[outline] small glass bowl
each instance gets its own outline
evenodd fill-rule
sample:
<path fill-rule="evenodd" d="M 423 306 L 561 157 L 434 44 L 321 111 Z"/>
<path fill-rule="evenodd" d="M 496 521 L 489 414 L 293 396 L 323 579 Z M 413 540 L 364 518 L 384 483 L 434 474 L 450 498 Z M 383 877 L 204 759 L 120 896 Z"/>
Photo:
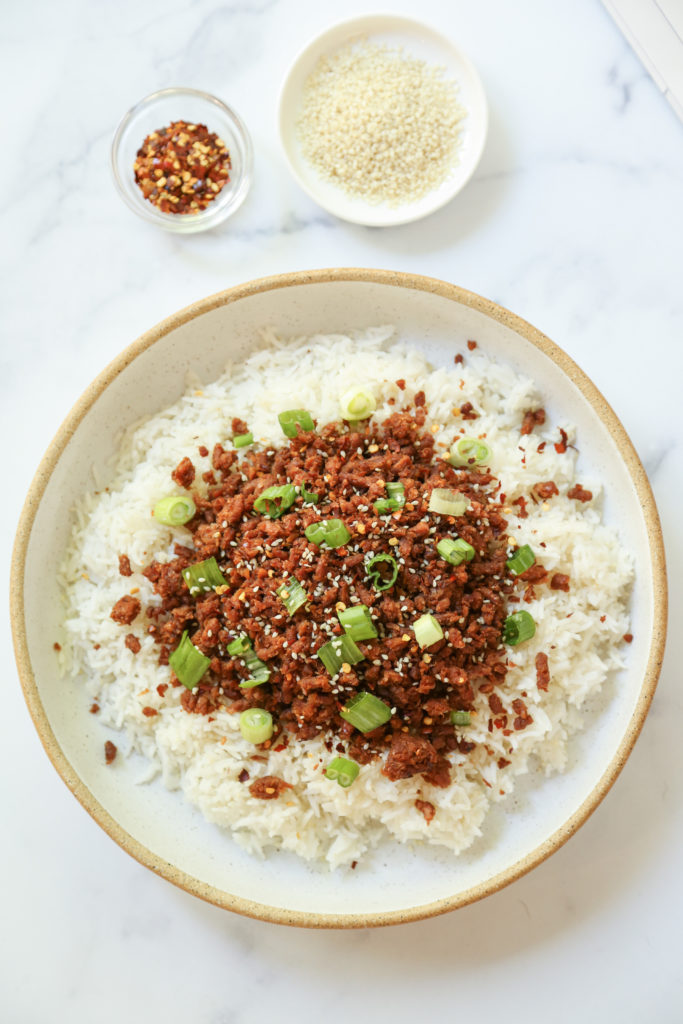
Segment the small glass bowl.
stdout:
<path fill-rule="evenodd" d="M 214 227 L 232 215 L 244 201 L 251 185 L 253 166 L 253 150 L 249 133 L 239 116 L 218 98 L 202 91 L 188 88 L 167 88 L 150 94 L 129 110 L 120 122 L 113 139 L 111 155 L 113 174 L 119 193 L 129 207 L 145 220 L 172 232 L 193 233 Z M 171 214 L 162 212 L 144 197 L 134 178 L 134 163 L 138 149 L 149 134 L 179 119 L 192 124 L 203 124 L 222 139 L 228 149 L 232 165 L 229 180 L 206 209 L 196 214 Z"/>

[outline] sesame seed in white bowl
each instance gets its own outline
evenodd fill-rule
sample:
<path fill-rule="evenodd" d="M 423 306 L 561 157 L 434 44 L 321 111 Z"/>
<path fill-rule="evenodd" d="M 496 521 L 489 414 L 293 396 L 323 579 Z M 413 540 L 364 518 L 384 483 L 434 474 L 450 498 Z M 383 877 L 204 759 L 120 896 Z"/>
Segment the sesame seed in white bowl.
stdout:
<path fill-rule="evenodd" d="M 436 31 L 410 19 L 388 15 L 375 15 L 344 22 L 315 39 L 297 57 L 283 85 L 280 102 L 280 134 L 285 154 L 296 180 L 319 205 L 344 220 L 374 226 L 395 225 L 413 221 L 440 208 L 462 189 L 473 173 L 483 151 L 487 127 L 487 103 L 478 75 L 465 56 Z"/>

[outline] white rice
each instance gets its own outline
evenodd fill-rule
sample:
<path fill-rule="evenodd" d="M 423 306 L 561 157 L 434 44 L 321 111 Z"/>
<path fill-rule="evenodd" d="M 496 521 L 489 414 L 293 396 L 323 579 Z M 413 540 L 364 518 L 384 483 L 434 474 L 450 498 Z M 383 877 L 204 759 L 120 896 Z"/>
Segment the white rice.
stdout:
<path fill-rule="evenodd" d="M 68 602 L 62 670 L 82 674 L 106 724 L 126 732 L 128 750 L 141 753 L 150 763 L 149 779 L 160 772 L 167 787 L 177 788 L 212 821 L 231 830 L 235 840 L 255 855 L 277 845 L 308 859 L 325 860 L 334 867 L 351 863 L 384 838 L 444 845 L 457 854 L 474 842 L 490 803 L 512 792 L 515 777 L 533 767 L 549 772 L 565 768 L 568 738 L 581 724 L 581 704 L 599 691 L 609 672 L 621 665 L 633 564 L 612 531 L 600 523 L 600 482 L 580 478 L 595 496 L 588 505 L 565 497 L 575 481 L 575 449 L 558 454 L 553 445 L 562 426 L 572 442 L 576 433 L 570 424 L 551 422 L 520 439 L 522 413 L 544 404 L 532 381 L 476 351 L 467 353 L 464 366 L 433 369 L 421 354 L 395 343 L 392 328 L 384 327 L 345 336 L 334 335 L 285 341 L 269 336 L 252 356 L 203 389 L 191 388 L 175 405 L 126 432 L 107 491 L 87 496 L 78 508 L 72 541 L 61 571 Z M 360 381 L 371 384 L 378 401 L 377 421 L 411 403 L 417 389 L 425 391 L 429 415 L 425 429 L 436 426 L 435 441 L 451 442 L 463 422 L 452 410 L 469 400 L 479 414 L 475 433 L 485 433 L 492 452 L 491 467 L 507 496 L 508 533 L 520 544 L 530 543 L 548 571 L 570 574 L 569 593 L 539 586 L 529 609 L 538 626 L 534 638 L 509 653 L 513 666 L 498 693 L 507 711 L 522 692 L 534 724 L 507 737 L 486 728 L 490 715 L 486 696 L 480 696 L 466 737 L 477 745 L 469 755 L 451 754 L 453 782 L 448 789 L 434 788 L 419 776 L 393 783 L 381 774 L 381 761 L 364 767 L 349 790 L 328 781 L 321 770 L 330 757 L 321 739 L 291 742 L 285 751 L 269 754 L 267 764 L 252 761 L 253 747 L 241 738 L 237 715 L 218 710 L 212 719 L 183 711 L 178 688 L 169 688 L 162 700 L 155 687 L 169 680 L 169 670 L 157 664 L 159 648 L 146 633 L 143 615 L 129 628 L 113 623 L 109 613 L 120 596 L 137 586 L 143 607 L 158 600 L 140 570 L 154 558 L 172 557 L 173 542 L 187 541 L 187 531 L 161 527 L 149 511 L 171 488 L 170 474 L 185 454 L 197 467 L 197 481 L 210 464 L 196 449 L 230 437 L 232 416 L 244 418 L 257 441 L 272 447 L 283 443 L 276 413 L 289 407 L 307 408 L 321 424 L 338 419 L 338 396 Z M 278 775 L 293 787 L 275 801 L 257 800 L 237 778 L 244 767 L 253 781 L 260 774 Z M 528 503 L 528 519 L 519 519 L 511 502 L 537 481 L 555 480 L 561 495 L 541 504 Z M 534 659 L 539 650 L 548 653 L 551 677 L 547 693 L 537 689 Z M 429 825 L 414 804 L 417 798 L 433 803 L 437 813 Z M 126 580 L 118 573 L 118 555 L 128 553 L 135 574 Z M 138 635 L 143 648 L 134 656 L 123 644 L 128 631 Z M 146 705 L 159 711 L 153 719 L 142 715 Z M 403 393 L 394 382 L 402 377 L 409 384 Z M 501 770 L 496 765 L 499 757 L 511 763 Z"/>

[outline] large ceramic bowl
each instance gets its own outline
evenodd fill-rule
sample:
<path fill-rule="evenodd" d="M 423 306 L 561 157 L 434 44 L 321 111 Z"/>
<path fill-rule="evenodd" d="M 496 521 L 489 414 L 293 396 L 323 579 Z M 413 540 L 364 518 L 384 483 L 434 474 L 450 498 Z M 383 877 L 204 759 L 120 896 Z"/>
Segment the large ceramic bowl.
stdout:
<path fill-rule="evenodd" d="M 93 382 L 66 419 L 40 465 L 23 510 L 14 553 L 12 611 L 17 660 L 28 706 L 49 758 L 79 801 L 116 842 L 147 867 L 188 891 L 225 908 L 275 922 L 311 926 L 367 926 L 408 921 L 456 908 L 492 893 L 527 872 L 563 844 L 598 805 L 622 769 L 642 725 L 655 687 L 665 642 L 666 578 L 659 521 L 646 475 L 627 435 L 602 395 L 564 352 L 526 322 L 483 298 L 438 280 L 373 270 L 339 269 L 289 274 L 244 284 L 203 300 L 168 318 L 132 344 Z M 393 322 L 403 337 L 427 352 L 433 363 L 452 362 L 453 353 L 474 337 L 486 353 L 534 376 L 554 421 L 566 418 L 578 424 L 579 437 L 590 438 L 590 469 L 605 481 L 605 515 L 635 556 L 637 573 L 633 599 L 634 638 L 624 669 L 590 713 L 586 729 L 572 742 L 567 773 L 550 779 L 530 777 L 509 802 L 494 807 L 482 836 L 465 855 L 387 844 L 351 873 L 314 868 L 288 854 L 276 853 L 261 861 L 250 857 L 175 794 L 155 785 L 135 785 L 140 765 L 117 761 L 116 772 L 103 765 L 101 725 L 88 713 L 79 679 L 58 679 L 52 645 L 59 629 L 61 604 L 57 580 L 45 567 L 57 567 L 70 530 L 70 509 L 76 496 L 92 487 L 91 464 L 105 465 L 122 427 L 175 401 L 183 391 L 188 369 L 208 381 L 218 375 L 228 359 L 247 355 L 264 324 L 290 335 L 335 331 Z"/>

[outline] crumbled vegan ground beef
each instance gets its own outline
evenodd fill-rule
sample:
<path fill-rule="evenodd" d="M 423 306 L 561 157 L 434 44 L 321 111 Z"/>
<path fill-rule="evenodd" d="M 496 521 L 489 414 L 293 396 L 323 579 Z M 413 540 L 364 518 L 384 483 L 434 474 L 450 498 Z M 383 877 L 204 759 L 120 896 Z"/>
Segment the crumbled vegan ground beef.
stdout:
<path fill-rule="evenodd" d="M 292 787 L 283 780 L 276 776 L 266 775 L 256 780 L 249 786 L 249 790 L 252 796 L 259 799 L 269 800 L 276 799 L 287 789 Z"/>
<path fill-rule="evenodd" d="M 456 468 L 437 456 L 433 435 L 423 429 L 427 413 L 421 391 L 415 397 L 415 412 L 395 412 L 381 425 L 335 423 L 298 435 L 280 448 L 249 448 L 241 456 L 217 443 L 213 449 L 206 493 L 192 492 L 198 512 L 187 526 L 193 546 L 176 545 L 171 561 L 150 563 L 143 571 L 159 598 L 147 608 L 148 631 L 160 648 L 159 662 L 165 665 L 184 632 L 211 663 L 196 687 L 182 691 L 181 704 L 188 713 L 209 714 L 222 704 L 235 713 L 254 706 L 268 709 L 277 723 L 276 733 L 305 739 L 330 734 L 337 747 L 362 764 L 387 751 L 384 774 L 393 781 L 419 774 L 438 787 L 450 782 L 448 752 L 472 749 L 453 729 L 450 710 L 471 710 L 477 690 L 487 693 L 497 729 L 508 724 L 502 703 L 493 690 L 504 683 L 508 667 L 501 632 L 515 578 L 507 568 L 507 522 L 497 495 L 499 483 L 485 467 Z M 337 612 L 357 604 L 367 605 L 379 637 L 358 642 L 364 659 L 331 676 L 316 654 L 330 639 L 343 635 Z M 377 696 L 392 710 L 390 721 L 369 733 L 361 733 L 340 716 L 348 700 L 362 690 Z M 318 494 L 318 504 L 305 503 L 301 496 L 277 519 L 254 511 L 254 502 L 266 488 L 290 483 Z M 191 596 L 182 574 L 184 568 L 214 556 L 227 583 L 206 593 Z M 229 642 L 245 633 L 271 674 L 265 684 L 242 689 L 250 674 L 242 658 L 228 655 Z M 343 520 L 352 537 L 345 545 L 333 549 L 308 542 L 305 527 L 332 517 Z M 467 497 L 470 506 L 457 518 L 427 511 L 434 488 L 449 488 Z M 379 552 L 395 559 L 398 573 L 394 585 L 379 591 L 368 577 L 367 561 Z M 475 548 L 473 560 L 451 566 L 435 549 L 439 539 L 458 536 Z M 413 624 L 425 612 L 436 617 L 444 637 L 424 650 L 417 645 Z M 405 505 L 383 516 L 372 507 L 393 480 L 403 483 Z M 276 589 L 294 577 L 305 591 L 308 603 L 290 615 Z M 127 596 L 116 603 L 111 616 L 121 623 L 132 621 L 141 609 L 138 600 Z M 548 582 L 546 570 L 538 564 L 518 578 L 527 585 Z M 515 730 L 532 722 L 523 699 L 513 701 Z M 193 463 L 184 458 L 172 475 L 177 483 L 194 479 Z M 260 778 L 249 789 L 266 800 L 280 794 L 266 793 Z M 232 426 L 245 433 L 248 425 L 237 419 Z"/>
<path fill-rule="evenodd" d="M 138 599 L 129 595 L 125 595 L 117 601 L 112 610 L 110 617 L 119 624 L 126 625 L 132 623 L 139 613 L 141 609 L 141 604 Z"/>

